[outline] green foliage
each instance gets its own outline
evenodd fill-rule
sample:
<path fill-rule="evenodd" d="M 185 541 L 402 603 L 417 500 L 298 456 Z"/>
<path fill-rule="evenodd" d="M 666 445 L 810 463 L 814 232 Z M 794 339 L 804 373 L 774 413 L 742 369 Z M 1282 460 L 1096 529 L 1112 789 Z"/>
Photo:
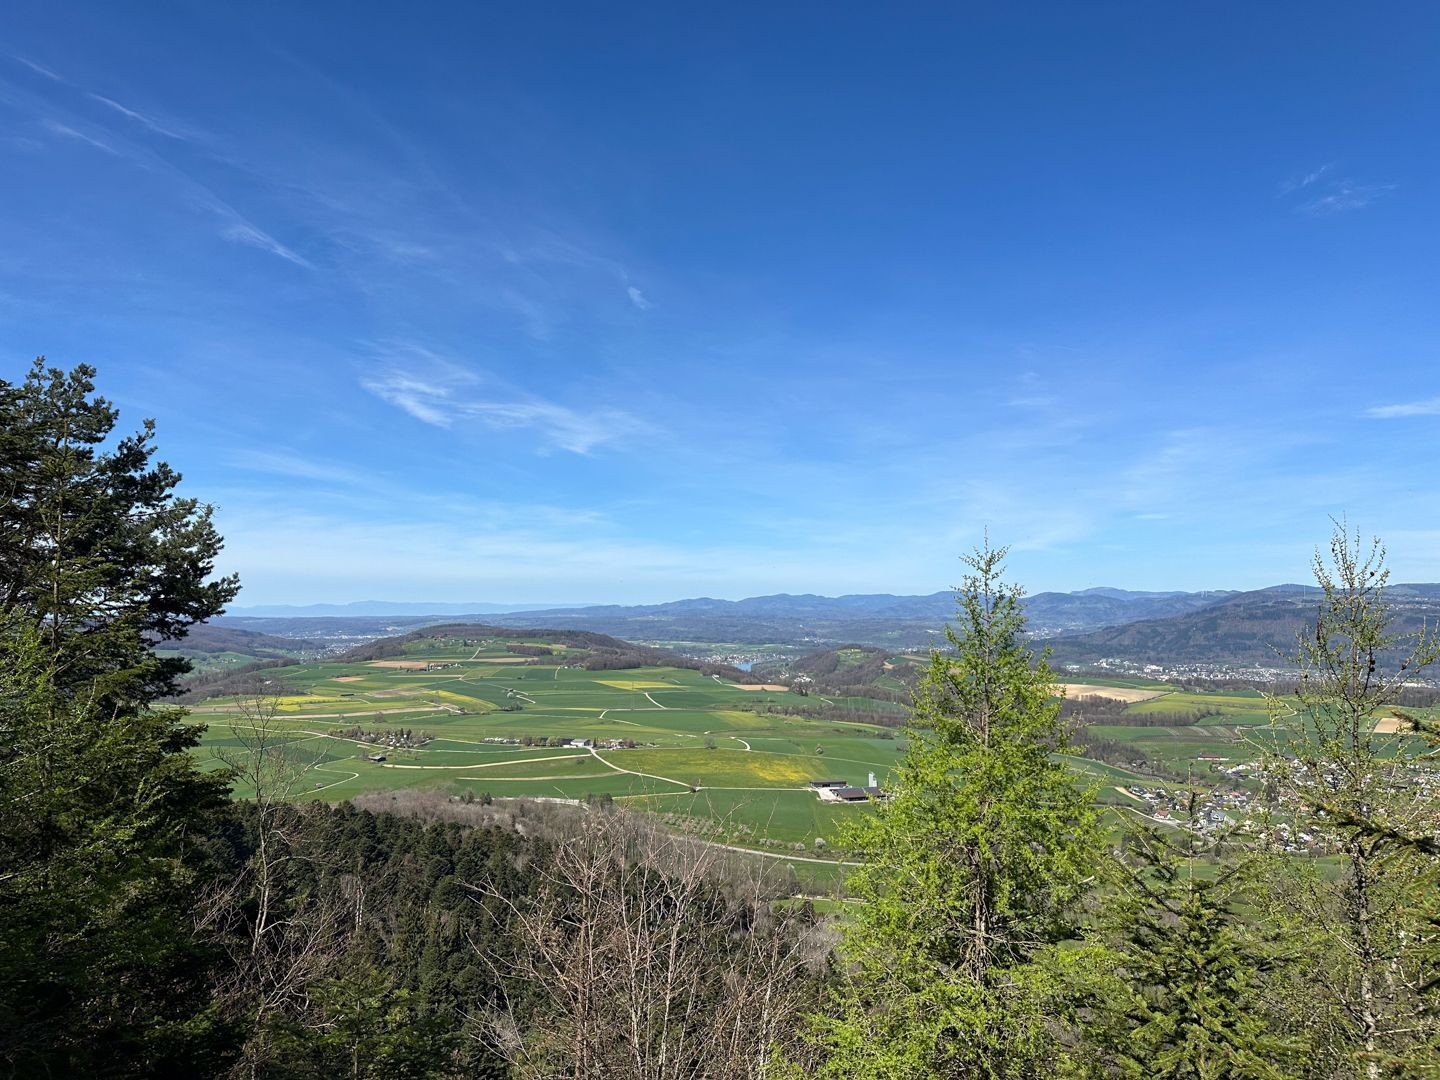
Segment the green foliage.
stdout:
<path fill-rule="evenodd" d="M 1299 678 L 1292 705 L 1308 721 L 1279 735 L 1265 765 L 1279 797 L 1278 812 L 1287 814 L 1338 857 L 1339 878 L 1282 897 L 1293 918 L 1315 936 L 1301 980 L 1305 1015 L 1329 1017 L 1313 1052 L 1343 1062 L 1344 1075 L 1416 1075 L 1410 1064 L 1419 1048 L 1437 1041 L 1437 1017 L 1427 1009 L 1424 990 L 1433 976 L 1433 958 L 1425 953 L 1437 912 L 1434 861 L 1406 837 L 1433 836 L 1440 809 L 1415 741 L 1376 731 L 1376 720 L 1397 705 L 1405 688 L 1440 656 L 1440 638 L 1432 632 L 1396 634 L 1393 611 L 1385 595 L 1389 574 L 1378 539 L 1367 547 L 1340 522 L 1332 535 L 1328 559 L 1317 553 L 1313 569 L 1322 594 L 1313 626 L 1298 637 Z"/>
<path fill-rule="evenodd" d="M 189 752 L 200 736 L 177 709 L 150 708 L 185 665 L 149 654 L 146 635 L 180 635 L 191 622 L 213 615 L 236 590 L 233 581 L 206 582 L 218 543 L 206 509 L 172 495 L 179 476 L 151 459 L 151 426 L 105 450 L 117 413 L 92 395 L 91 369 L 48 370 L 38 361 L 22 385 L 0 382 L 0 760 L 0 1067 L 19 1074 L 151 1075 L 168 1071 L 204 1072 L 225 1054 L 205 992 L 210 955 L 190 929 L 196 893 L 208 872 L 204 852 L 196 845 L 225 800 L 225 777 L 199 773 Z"/>
<path fill-rule="evenodd" d="M 409 1080 L 456 1075 L 451 1068 L 452 1033 L 441 1018 L 425 1010 L 414 992 L 392 986 L 373 969 L 349 977 L 319 981 L 309 989 L 309 1007 L 304 1022 L 293 1020 L 282 1024 L 274 1045 L 274 1057 L 265 1074 L 278 1080 L 328 1080 L 335 1077 L 350 1077 L 359 1080 Z"/>
<path fill-rule="evenodd" d="M 154 422 L 145 421 L 140 432 L 110 442 L 119 413 L 104 399 L 94 396 L 93 368 L 81 365 L 67 373 L 37 360 L 21 385 L 0 381 L 0 541 L 0 612 L 16 616 L 37 629 L 54 664 L 53 679 L 57 691 L 95 695 L 123 706 L 141 707 L 174 688 L 174 680 L 189 669 L 182 657 L 156 658 L 146 647 L 152 640 L 181 638 L 189 626 L 219 612 L 239 589 L 234 577 L 209 580 L 221 542 L 213 526 L 210 508 L 174 495 L 181 476 L 154 456 Z"/>
<path fill-rule="evenodd" d="M 1087 887 L 1098 853 L 1098 827 L 1089 792 L 1080 787 L 1057 756 L 1069 743 L 1059 718 L 1050 669 L 1025 647 L 1019 589 L 1000 582 L 1004 552 L 986 549 L 966 559 L 972 570 L 959 593 L 960 630 L 946 630 L 954 654 L 936 652 L 916 694 L 916 721 L 892 796 L 845 838 L 864 864 L 850 878 L 852 892 L 863 901 L 846 924 L 840 955 L 850 968 L 840 993 L 838 1016 L 818 1020 L 822 1039 L 833 1052 L 824 1075 L 872 1077 L 1024 1077 L 1054 1074 L 1057 1050 L 1047 1018 L 1057 986 L 1046 960 L 1052 946 L 1073 933 L 1072 911 Z"/>
<path fill-rule="evenodd" d="M 1254 861 L 1237 861 L 1217 843 L 1186 831 L 1164 833 L 1148 829 L 1132 833 L 1125 855 L 1114 863 L 1114 889 L 1104 905 L 1091 959 L 1104 973 L 1094 980 L 1082 1030 L 1085 1044 L 1104 1076 L 1139 1080 L 1280 1080 L 1296 1074 L 1298 1044 L 1274 1033 L 1266 1005 L 1278 986 L 1272 977 L 1288 960 L 1277 943 L 1245 908 L 1244 887 Z"/>

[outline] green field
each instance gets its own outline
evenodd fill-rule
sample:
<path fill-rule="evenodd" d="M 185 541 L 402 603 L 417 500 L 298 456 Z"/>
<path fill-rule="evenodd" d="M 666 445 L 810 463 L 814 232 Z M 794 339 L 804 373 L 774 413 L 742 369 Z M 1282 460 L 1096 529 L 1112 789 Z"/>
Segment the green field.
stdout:
<path fill-rule="evenodd" d="M 531 662 L 506 649 L 513 639 L 429 639 L 412 643 L 403 655 L 380 661 L 310 664 L 278 670 L 287 692 L 270 700 L 277 725 L 307 769 L 293 796 L 334 802 L 364 793 L 422 786 L 459 797 L 534 797 L 574 800 L 603 796 L 659 814 L 670 826 L 722 843 L 765 849 L 790 858 L 824 858 L 844 823 L 868 812 L 867 806 L 822 801 L 809 786 L 811 780 L 837 778 L 863 786 L 872 772 L 883 785 L 903 754 L 904 733 L 871 725 L 745 710 L 742 704 L 805 707 L 805 699 L 780 691 L 749 690 L 687 669 L 657 667 L 591 672 L 569 664 L 566 649 L 536 640 L 553 651 Z M 1256 692 L 1203 693 L 1118 679 L 1092 684 L 1157 690 L 1161 696 L 1128 705 L 1112 722 L 1091 724 L 1087 731 L 1125 749 L 1106 763 L 1076 756 L 1067 759 L 1078 774 L 1096 785 L 1101 804 L 1135 807 L 1120 787 L 1157 783 L 1157 774 L 1208 784 L 1225 765 L 1254 760 L 1275 734 L 1264 699 Z M 195 718 L 209 724 L 200 755 L 217 767 L 241 746 L 232 725 L 244 725 L 237 702 L 221 700 L 195 707 Z M 1164 714 L 1193 713 L 1195 723 L 1158 727 L 1151 718 Z M 589 740 L 588 746 L 535 745 L 560 740 Z M 418 746 L 392 745 L 407 731 Z M 1279 719 L 1279 730 L 1301 721 L 1288 715 Z M 1130 767 L 1130 750 L 1144 767 Z M 251 795 L 242 782 L 236 796 Z"/>
<path fill-rule="evenodd" d="M 657 667 L 594 672 L 568 666 L 563 648 L 533 664 L 516 662 L 502 641 L 428 639 L 404 655 L 383 661 L 305 664 L 279 672 L 293 691 L 268 702 L 294 756 L 311 764 L 294 796 L 334 801 L 369 792 L 421 786 L 456 795 L 577 799 L 602 795 L 660 813 L 680 827 L 719 841 L 815 856 L 815 839 L 832 836 L 839 822 L 867 812 L 866 807 L 822 802 L 808 786 L 810 780 L 838 777 L 863 786 L 872 771 L 882 783 L 899 759 L 901 746 L 890 731 L 865 725 L 743 711 L 741 703 L 773 703 L 791 696 L 779 691 L 747 690 L 691 670 Z M 239 703 L 222 699 L 194 707 L 195 718 L 209 724 L 200 752 L 211 765 L 240 748 L 233 726 L 246 726 Z M 405 731 L 430 737 L 415 748 L 392 747 L 388 737 Z M 593 745 L 557 747 L 519 744 L 555 739 L 588 740 Z M 602 745 L 627 740 L 636 745 L 622 748 Z M 237 797 L 251 794 L 238 784 Z"/>

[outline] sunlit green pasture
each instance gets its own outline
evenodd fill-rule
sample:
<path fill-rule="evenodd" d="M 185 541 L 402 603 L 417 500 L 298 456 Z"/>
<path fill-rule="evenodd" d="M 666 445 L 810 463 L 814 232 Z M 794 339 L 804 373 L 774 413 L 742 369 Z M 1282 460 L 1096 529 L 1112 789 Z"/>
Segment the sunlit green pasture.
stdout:
<path fill-rule="evenodd" d="M 278 695 L 264 703 L 304 772 L 290 793 L 296 798 L 335 801 L 370 792 L 425 786 L 451 795 L 577 799 L 606 796 L 664 815 L 671 824 L 724 842 L 814 855 L 816 838 L 832 843 L 842 822 L 869 812 L 869 806 L 821 801 L 809 784 L 816 779 L 840 779 L 862 787 L 872 774 L 884 785 L 902 759 L 908 736 L 894 729 L 742 708 L 748 704 L 806 707 L 807 700 L 786 692 L 749 689 L 690 670 L 659 667 L 594 672 L 567 665 L 567 650 L 557 646 L 544 658 L 518 656 L 501 640 L 427 640 L 410 644 L 404 654 L 378 662 L 314 663 L 276 670 Z M 1200 693 L 1146 683 L 1164 695 L 1127 706 L 1116 723 L 1090 725 L 1090 733 L 1131 748 L 1166 774 L 1206 783 L 1222 765 L 1254 760 L 1274 737 L 1265 700 L 1254 692 Z M 207 767 L 220 767 L 244 753 L 245 706 L 221 699 L 194 708 L 195 718 L 210 725 L 199 753 Z M 1126 805 L 1127 797 L 1115 790 L 1156 777 L 1075 756 L 1067 759 L 1076 772 L 1097 785 L 1102 803 Z M 1155 726 L 1152 716 L 1193 711 L 1201 720 L 1189 725 Z M 391 746 L 393 733 L 429 736 L 414 748 Z M 533 745 L 558 739 L 589 740 L 593 745 L 557 747 Z M 1136 680 L 1090 680 L 1090 685 L 1136 686 Z M 1305 722 L 1294 714 L 1277 717 L 1280 728 Z M 856 698 L 855 703 L 875 710 L 882 703 Z M 236 796 L 253 794 L 241 781 Z M 625 739 L 634 747 L 604 747 Z"/>
<path fill-rule="evenodd" d="M 370 662 L 312 663 L 276 671 L 285 689 L 259 703 L 304 771 L 291 790 L 293 798 L 338 800 L 369 792 L 421 786 L 456 795 L 574 799 L 605 795 L 657 810 L 724 823 L 721 839 L 755 845 L 805 843 L 808 850 L 840 820 L 868 812 L 866 807 L 821 802 L 809 782 L 834 777 L 862 786 L 873 771 L 882 782 L 900 758 L 903 742 L 879 727 L 743 710 L 741 704 L 784 701 L 786 692 L 748 689 L 689 670 L 659 667 L 594 672 L 567 666 L 563 648 L 534 662 L 504 649 L 506 642 L 432 640 L 413 644 L 400 656 Z M 256 703 L 221 699 L 195 707 L 195 718 L 209 724 L 200 752 L 208 768 L 235 761 Z M 414 748 L 390 746 L 390 735 L 405 731 L 430 737 Z M 590 740 L 592 746 L 547 747 L 532 743 L 555 739 Z M 603 742 L 634 741 L 634 748 L 605 748 Z M 234 791 L 239 798 L 253 794 L 242 781 Z"/>

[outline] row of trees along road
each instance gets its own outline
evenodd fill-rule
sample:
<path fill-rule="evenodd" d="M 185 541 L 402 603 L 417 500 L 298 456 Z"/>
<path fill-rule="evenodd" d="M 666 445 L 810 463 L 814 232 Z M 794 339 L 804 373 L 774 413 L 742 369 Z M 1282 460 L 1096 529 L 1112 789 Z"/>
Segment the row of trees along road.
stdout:
<path fill-rule="evenodd" d="M 729 855 L 613 809 L 461 804 L 437 796 L 392 800 L 385 812 L 292 803 L 314 761 L 261 699 L 227 736 L 229 769 L 204 773 L 191 755 L 201 730 L 165 702 L 186 666 L 150 650 L 224 608 L 238 584 L 212 572 L 220 544 L 208 508 L 177 494 L 178 475 L 154 459 L 152 427 L 115 439 L 116 411 L 95 395 L 90 368 L 61 373 L 38 362 L 21 384 L 0 384 L 0 1076 L 463 1077 L 671 1080 L 817 1076 L 886 1080 L 1038 1077 L 1340 1080 L 1440 1076 L 1440 860 L 1433 723 L 1394 707 L 1440 651 L 1434 636 L 1395 641 L 1384 602 L 1384 553 L 1340 527 L 1316 570 L 1323 598 L 1298 650 L 1296 684 L 1254 746 L 1265 772 L 1265 812 L 1253 828 L 1201 834 L 1114 811 L 1107 820 L 1065 760 L 1074 732 L 1052 697 L 1053 672 L 1028 648 L 1018 589 L 1002 580 L 1003 550 L 972 554 L 955 622 L 917 691 L 908 749 L 891 795 L 841 837 L 853 860 L 852 904 L 836 924 L 773 905 L 762 877 L 746 878 Z M 1273 841 L 1308 835 L 1327 857 L 1295 857 Z M 1405 738 L 1375 732 L 1376 716 L 1390 712 L 1415 730 Z"/>

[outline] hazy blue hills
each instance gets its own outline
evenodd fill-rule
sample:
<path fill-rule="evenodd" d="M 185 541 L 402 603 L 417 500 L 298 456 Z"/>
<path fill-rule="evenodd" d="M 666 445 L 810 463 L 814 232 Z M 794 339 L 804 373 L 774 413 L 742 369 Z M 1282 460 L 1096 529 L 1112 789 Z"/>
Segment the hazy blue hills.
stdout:
<path fill-rule="evenodd" d="M 812 594 L 777 594 L 734 600 L 700 597 L 646 605 L 545 606 L 505 612 L 503 604 L 438 604 L 368 601 L 355 604 L 240 609 L 211 623 L 213 630 L 240 630 L 331 645 L 354 644 L 442 622 L 475 621 L 513 628 L 588 631 L 636 641 L 793 645 L 808 648 L 854 643 L 898 650 L 933 644 L 940 627 L 954 616 L 954 595 L 948 590 L 924 595 L 854 594 L 831 597 Z M 1068 592 L 1042 592 L 1024 599 L 1033 635 L 1052 644 L 1057 662 L 1089 663 L 1106 657 L 1159 665 L 1197 663 L 1276 666 L 1292 651 L 1295 635 L 1312 615 L 1318 590 L 1308 585 L 1283 584 L 1255 591 L 1136 591 L 1105 587 Z M 1387 592 L 1402 632 L 1440 619 L 1440 584 L 1412 583 L 1392 586 Z M 274 654 L 274 639 L 233 650 L 257 655 Z"/>
<path fill-rule="evenodd" d="M 858 642 L 891 646 L 923 645 L 955 611 L 954 593 L 947 590 L 924 595 L 854 594 L 832 597 L 809 594 L 777 594 L 732 601 L 703 597 L 650 605 L 598 605 L 580 608 L 517 612 L 492 617 L 501 625 L 584 628 L 631 639 L 752 643 L 819 643 Z M 1072 593 L 1039 593 L 1024 600 L 1034 633 L 1043 636 L 1082 631 L 1201 609 L 1232 594 L 1223 592 L 1137 592 L 1105 588 Z"/>
<path fill-rule="evenodd" d="M 281 618 L 379 616 L 413 616 L 485 614 L 558 608 L 580 608 L 586 605 L 574 604 L 511 604 L 480 602 L 417 602 L 368 600 L 343 604 L 269 605 L 234 606 L 229 609 L 229 616 L 245 618 Z"/>
<path fill-rule="evenodd" d="M 1056 661 L 1084 663 L 1109 658 L 1164 665 L 1195 663 L 1284 667 L 1296 650 L 1296 636 L 1314 621 L 1320 591 L 1312 586 L 1286 584 L 1248 592 L 1230 594 L 1209 605 L 1160 618 L 1147 618 L 1076 634 L 1054 636 L 1050 641 Z M 1393 611 L 1395 633 L 1406 634 L 1440 621 L 1440 584 L 1411 583 L 1392 586 L 1384 594 Z"/>
<path fill-rule="evenodd" d="M 366 640 L 442 621 L 482 616 L 481 621 L 512 627 L 583 629 L 629 639 L 735 643 L 834 644 L 855 641 L 891 647 L 922 645 L 932 640 L 939 627 L 954 615 L 954 593 L 946 590 L 924 595 L 854 594 L 831 597 L 809 594 L 779 594 L 730 600 L 702 597 L 648 605 L 540 605 L 519 610 L 503 604 L 399 602 L 369 601 L 340 605 L 238 607 L 213 623 L 238 629 L 331 642 Z M 1041 593 L 1025 599 L 1033 631 L 1040 636 L 1078 632 L 1203 608 L 1229 593 L 1142 592 L 1100 587 L 1073 593 Z"/>

